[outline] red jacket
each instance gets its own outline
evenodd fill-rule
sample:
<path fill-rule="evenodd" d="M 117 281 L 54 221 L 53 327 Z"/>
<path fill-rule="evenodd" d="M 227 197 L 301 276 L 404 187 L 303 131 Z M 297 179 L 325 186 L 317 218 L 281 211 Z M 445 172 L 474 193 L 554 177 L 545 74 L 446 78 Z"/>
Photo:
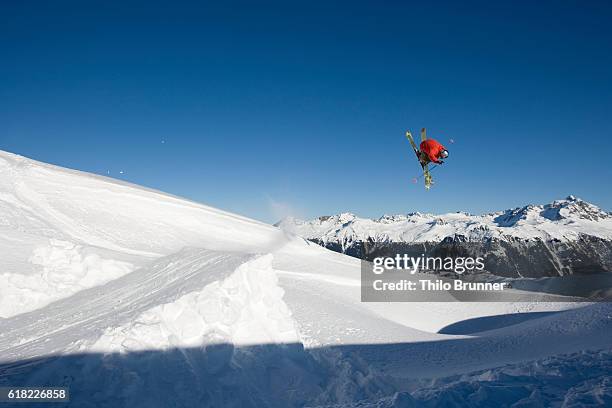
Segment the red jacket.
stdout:
<path fill-rule="evenodd" d="M 428 139 L 420 143 L 420 150 L 427 155 L 430 161 L 438 164 L 440 163 L 439 159 L 442 151 L 447 149 L 437 141 L 433 139 Z"/>

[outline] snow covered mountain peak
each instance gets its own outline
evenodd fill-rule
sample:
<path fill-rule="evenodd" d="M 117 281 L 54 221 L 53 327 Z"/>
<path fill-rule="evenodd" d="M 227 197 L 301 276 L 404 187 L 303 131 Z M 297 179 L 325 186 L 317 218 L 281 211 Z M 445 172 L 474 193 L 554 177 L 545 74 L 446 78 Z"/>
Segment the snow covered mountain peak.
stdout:
<path fill-rule="evenodd" d="M 564 199 L 556 200 L 549 204 L 543 205 L 530 205 L 505 211 L 501 213 L 497 213 L 494 219 L 498 226 L 503 227 L 513 227 L 521 223 L 550 221 L 554 222 L 563 220 L 572 221 L 582 220 L 595 221 L 610 219 L 612 216 L 598 207 L 572 195 Z"/>
<path fill-rule="evenodd" d="M 612 218 L 612 214 L 602 210 L 598 207 L 572 195 L 570 195 L 564 200 L 558 200 L 553 202 L 546 210 L 558 210 L 558 215 L 557 219 L 577 217 L 577 218 L 594 221 Z"/>
<path fill-rule="evenodd" d="M 389 224 L 397 222 L 405 221 L 408 219 L 409 215 L 400 215 L 402 214 L 396 215 L 390 215 L 386 214 L 384 215 L 378 219 L 378 222 L 385 224 Z"/>
<path fill-rule="evenodd" d="M 343 225 L 346 225 L 354 221 L 357 217 L 352 213 L 348 212 L 344 212 L 337 215 L 329 217 L 320 217 L 322 222 L 327 221 L 333 221 L 339 223 Z"/>

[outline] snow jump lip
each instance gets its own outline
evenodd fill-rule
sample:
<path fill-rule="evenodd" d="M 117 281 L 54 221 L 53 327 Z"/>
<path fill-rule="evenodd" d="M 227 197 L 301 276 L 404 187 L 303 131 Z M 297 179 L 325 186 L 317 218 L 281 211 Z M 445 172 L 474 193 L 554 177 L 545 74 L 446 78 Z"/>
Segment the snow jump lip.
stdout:
<path fill-rule="evenodd" d="M 43 308 L 9 318 L 0 320 L 0 350 L 2 350 L 1 363 L 62 353 L 81 340 L 100 334 L 107 327 L 118 326 L 135 316 L 157 305 L 173 301 L 185 294 L 202 288 L 212 282 L 226 278 L 241 265 L 255 258 L 259 255 L 194 248 L 186 248 L 176 253 L 156 260 L 147 266 L 136 270 L 106 284 L 81 291 L 67 298 L 56 301 Z"/>

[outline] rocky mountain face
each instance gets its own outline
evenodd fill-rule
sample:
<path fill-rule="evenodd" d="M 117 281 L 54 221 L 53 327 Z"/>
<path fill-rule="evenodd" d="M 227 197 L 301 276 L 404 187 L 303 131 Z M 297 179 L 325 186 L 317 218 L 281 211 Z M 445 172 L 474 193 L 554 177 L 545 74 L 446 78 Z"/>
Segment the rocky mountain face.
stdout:
<path fill-rule="evenodd" d="M 531 205 L 483 215 L 474 215 L 462 212 L 440 215 L 413 213 L 405 215 L 386 215 L 378 219 L 364 219 L 349 213 L 320 217 L 307 222 L 288 217 L 276 225 L 332 250 L 367 260 L 380 256 L 393 256 L 398 253 L 413 256 L 468 257 L 484 257 L 486 270 L 496 275 L 512 277 L 529 277 L 560 276 L 572 274 L 591 274 L 612 271 L 612 214 L 604 211 L 594 205 L 573 196 L 544 205 Z"/>

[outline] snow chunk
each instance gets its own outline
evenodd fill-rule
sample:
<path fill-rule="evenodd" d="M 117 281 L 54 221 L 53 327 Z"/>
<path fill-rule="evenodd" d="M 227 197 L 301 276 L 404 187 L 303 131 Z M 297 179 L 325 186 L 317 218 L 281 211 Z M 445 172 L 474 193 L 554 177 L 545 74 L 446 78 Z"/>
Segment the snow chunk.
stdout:
<path fill-rule="evenodd" d="M 36 268 L 36 274 L 0 273 L 0 317 L 9 317 L 34 310 L 43 307 L 52 302 L 69 296 L 83 289 L 103 284 L 131 272 L 135 268 L 131 263 L 109 259 L 105 259 L 81 246 L 71 242 L 51 239 L 48 244 L 35 248 L 29 260 Z"/>

